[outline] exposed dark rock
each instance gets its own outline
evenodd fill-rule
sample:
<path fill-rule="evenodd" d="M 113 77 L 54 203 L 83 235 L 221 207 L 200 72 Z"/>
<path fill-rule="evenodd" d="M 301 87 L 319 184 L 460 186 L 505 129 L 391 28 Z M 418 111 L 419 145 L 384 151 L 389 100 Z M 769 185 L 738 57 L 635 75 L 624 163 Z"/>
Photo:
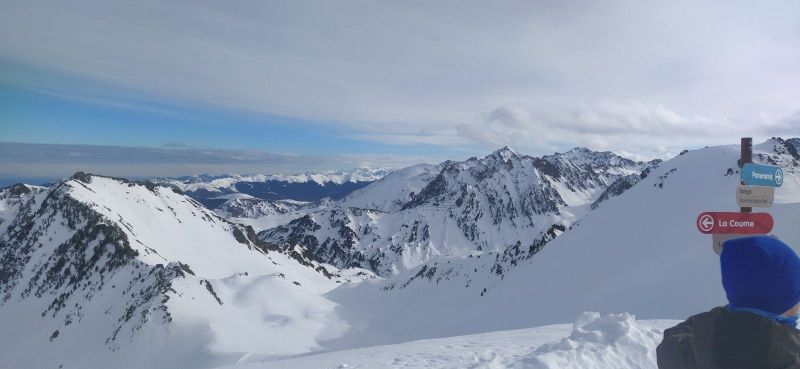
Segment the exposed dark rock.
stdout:
<path fill-rule="evenodd" d="M 31 193 L 31 191 L 29 187 L 21 183 L 17 183 L 9 187 L 8 189 L 11 196 L 17 196 L 17 197 L 22 195 Z"/>
<path fill-rule="evenodd" d="M 538 158 L 534 158 L 533 163 L 535 168 L 536 168 L 544 174 L 553 178 L 554 179 L 559 179 L 561 174 L 559 168 L 549 160 L 542 159 Z"/>
<path fill-rule="evenodd" d="M 591 205 L 591 209 L 595 209 L 599 207 L 601 203 L 610 199 L 616 197 L 631 188 L 641 180 L 641 175 L 633 174 L 628 175 L 618 179 L 609 186 Z"/>
<path fill-rule="evenodd" d="M 206 280 L 201 280 L 200 283 L 205 286 L 206 290 L 210 293 L 217 302 L 219 305 L 223 305 L 222 301 L 215 292 L 211 283 Z"/>

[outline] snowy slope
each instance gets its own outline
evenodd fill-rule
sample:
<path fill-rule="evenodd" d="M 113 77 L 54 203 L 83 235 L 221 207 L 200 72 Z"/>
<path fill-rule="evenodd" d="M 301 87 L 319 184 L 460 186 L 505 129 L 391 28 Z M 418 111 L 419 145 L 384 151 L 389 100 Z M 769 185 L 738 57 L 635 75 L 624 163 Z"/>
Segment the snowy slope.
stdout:
<path fill-rule="evenodd" d="M 610 153 L 578 149 L 541 158 L 520 155 L 506 147 L 482 159 L 472 158 L 463 162 L 445 162 L 438 166 L 421 165 L 404 169 L 353 193 L 342 201 L 322 203 L 315 208 L 309 208 L 304 216 L 281 226 L 259 233 L 259 239 L 282 245 L 300 245 L 312 252 L 318 260 L 342 267 L 363 267 L 385 276 L 394 275 L 415 268 L 432 259 L 447 255 L 464 256 L 476 251 L 501 251 L 513 246 L 526 248 L 534 244 L 555 226 L 563 230 L 590 210 L 590 206 L 617 180 L 626 176 L 640 176 L 658 163 L 633 162 Z"/>
<path fill-rule="evenodd" d="M 347 321 L 356 322 L 346 335 L 324 344 L 329 347 L 342 348 L 541 325 L 567 321 L 583 311 L 617 312 L 627 311 L 643 318 L 665 318 L 680 319 L 726 302 L 720 285 L 718 259 L 711 249 L 711 238 L 695 230 L 695 218 L 702 211 L 737 211 L 734 194 L 740 178 L 735 164 L 739 154 L 739 146 L 723 146 L 692 151 L 665 162 L 629 190 L 591 212 L 529 259 L 527 247 L 460 257 L 437 258 L 408 272 L 388 279 L 335 290 L 328 296 L 341 305 L 337 312 Z M 800 216 L 800 166 L 779 140 L 755 146 L 755 161 L 779 163 L 786 171 L 786 182 L 777 192 L 780 203 L 769 209 L 777 222 L 773 233 L 795 247 L 800 246 L 800 235 L 796 223 Z M 515 267 L 504 267 L 513 263 L 502 261 L 510 255 L 518 255 Z"/>
<path fill-rule="evenodd" d="M 254 352 L 278 355 L 304 352 L 318 347 L 318 341 L 334 336 L 347 327 L 334 313 L 335 304 L 322 296 L 343 282 L 367 279 L 370 274 L 352 270 L 344 271 L 309 260 L 303 249 L 281 250 L 256 241 L 253 230 L 229 223 L 173 188 L 79 173 L 71 178 L 27 197 L 12 220 L 4 222 L 0 239 L 0 359 L 0 367 L 27 368 L 140 368 L 208 367 L 234 363 L 243 355 Z"/>
<path fill-rule="evenodd" d="M 232 222 L 252 227 L 257 232 L 283 225 L 308 213 L 315 205 L 314 203 L 290 200 L 266 200 L 239 193 L 230 195 L 223 195 L 231 198 L 214 210 L 216 214 Z"/>
<path fill-rule="evenodd" d="M 415 341 L 401 344 L 355 349 L 308 355 L 273 361 L 250 357 L 239 365 L 225 368 L 230 369 L 283 368 L 288 369 L 323 368 L 459 368 L 491 369 L 512 368 L 549 369 L 656 369 L 655 349 L 662 337 L 663 330 L 674 325 L 678 321 L 638 321 L 628 314 L 613 314 L 605 316 L 595 313 L 583 313 L 573 325 L 564 324 L 525 329 L 437 339 Z"/>
<path fill-rule="evenodd" d="M 395 171 L 378 180 L 366 187 L 355 191 L 348 195 L 342 202 L 348 207 L 352 207 L 379 210 L 385 212 L 391 212 L 399 210 L 435 177 L 442 168 L 443 164 L 437 165 L 420 164 Z"/>

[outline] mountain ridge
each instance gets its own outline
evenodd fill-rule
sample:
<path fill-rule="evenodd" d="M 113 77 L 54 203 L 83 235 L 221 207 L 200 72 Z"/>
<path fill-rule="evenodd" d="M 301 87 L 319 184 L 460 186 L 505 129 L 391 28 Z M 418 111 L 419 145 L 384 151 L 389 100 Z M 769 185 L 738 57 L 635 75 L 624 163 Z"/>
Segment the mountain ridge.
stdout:
<path fill-rule="evenodd" d="M 339 313 L 348 320 L 358 317 L 360 324 L 345 335 L 325 344 L 339 349 L 543 325 L 564 321 L 583 311 L 629 312 L 646 319 L 680 319 L 725 303 L 724 292 L 719 282 L 718 257 L 712 250 L 711 238 L 695 230 L 695 219 L 702 211 L 738 211 L 734 193 L 740 182 L 736 165 L 740 150 L 738 144 L 690 151 L 662 163 L 629 189 L 573 223 L 562 233 L 550 240 L 530 258 L 528 247 L 512 245 L 504 250 L 457 256 L 443 256 L 424 263 L 404 274 L 392 276 L 378 282 L 337 289 L 329 296 L 343 307 Z M 772 208 L 759 210 L 773 214 L 775 225 L 773 233 L 796 249 L 800 246 L 800 234 L 794 224 L 800 209 L 800 163 L 786 149 L 784 140 L 770 140 L 754 146 L 754 162 L 783 166 L 786 175 L 783 186 L 776 191 L 776 204 Z M 354 301 L 372 301 L 366 307 Z M 380 326 L 380 335 L 373 331 Z"/>
<path fill-rule="evenodd" d="M 303 248 L 282 249 L 257 240 L 253 229 L 226 221 L 173 187 L 78 172 L 46 189 L 10 194 L 14 187 L 0 191 L 2 198 L 17 196 L 16 208 L 0 208 L 3 231 L 0 236 L 0 324 L 5 328 L 0 334 L 0 365 L 16 367 L 142 367 L 166 368 L 188 365 L 211 366 L 224 363 L 247 350 L 266 349 L 285 354 L 304 352 L 317 346 L 316 337 L 338 326 L 332 304 L 321 295 L 347 281 L 371 278 L 369 271 L 342 270 L 315 262 Z M 31 357 L 24 347 L 37 347 L 54 354 Z"/>
<path fill-rule="evenodd" d="M 474 157 L 461 162 L 447 161 L 435 166 L 415 166 L 400 170 L 358 191 L 341 201 L 328 202 L 308 210 L 303 216 L 288 223 L 259 233 L 259 239 L 285 246 L 300 244 L 321 261 L 342 267 L 352 266 L 366 268 L 384 276 L 396 274 L 414 267 L 439 255 L 466 254 L 471 251 L 500 250 L 519 243 L 530 246 L 541 239 L 551 225 L 568 227 L 570 222 L 580 217 L 607 187 L 624 175 L 639 174 L 661 162 L 636 162 L 608 153 L 581 149 L 539 158 L 518 154 L 507 146 L 479 159 Z M 400 189 L 398 198 L 384 192 L 387 188 Z M 396 184 L 404 178 L 413 185 L 403 187 Z M 350 205 L 377 205 L 375 209 Z"/>

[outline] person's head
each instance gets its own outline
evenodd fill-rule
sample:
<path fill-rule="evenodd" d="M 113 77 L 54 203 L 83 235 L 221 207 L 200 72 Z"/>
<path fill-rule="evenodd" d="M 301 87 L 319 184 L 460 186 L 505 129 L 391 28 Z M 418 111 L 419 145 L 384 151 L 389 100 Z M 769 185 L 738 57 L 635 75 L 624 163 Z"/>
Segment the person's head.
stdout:
<path fill-rule="evenodd" d="M 725 242 L 720 256 L 722 277 L 722 283 L 727 295 L 730 306 L 736 308 L 752 308 L 776 314 L 796 315 L 799 309 L 800 297 L 800 259 L 794 251 L 784 243 L 774 238 L 765 236 L 758 236 L 734 239 Z"/>

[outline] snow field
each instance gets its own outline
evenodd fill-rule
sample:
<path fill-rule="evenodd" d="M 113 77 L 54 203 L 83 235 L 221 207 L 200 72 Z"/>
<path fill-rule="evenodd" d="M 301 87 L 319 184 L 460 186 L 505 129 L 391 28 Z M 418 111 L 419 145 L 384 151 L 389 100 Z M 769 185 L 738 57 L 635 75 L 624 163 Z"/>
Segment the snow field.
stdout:
<path fill-rule="evenodd" d="M 665 320 L 638 321 L 628 313 L 602 315 L 595 312 L 587 312 L 580 315 L 574 324 L 560 324 L 517 330 L 501 331 L 472 335 L 414 341 L 405 343 L 313 354 L 271 361 L 252 356 L 246 358 L 236 365 L 223 369 L 290 369 L 311 368 L 328 369 L 351 368 L 377 368 L 398 369 L 429 368 L 452 369 L 460 368 L 483 369 L 657 369 L 655 348 L 660 343 L 663 330 L 674 325 L 679 321 Z"/>

